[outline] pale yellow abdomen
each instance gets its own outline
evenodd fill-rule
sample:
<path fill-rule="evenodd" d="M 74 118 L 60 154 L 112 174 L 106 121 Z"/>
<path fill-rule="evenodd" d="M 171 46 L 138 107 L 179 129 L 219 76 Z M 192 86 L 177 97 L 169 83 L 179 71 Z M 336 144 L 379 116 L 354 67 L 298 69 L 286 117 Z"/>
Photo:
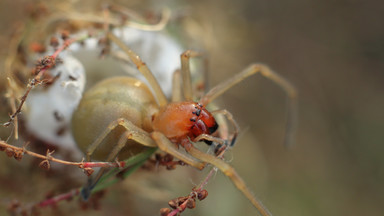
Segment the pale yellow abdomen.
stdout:
<path fill-rule="evenodd" d="M 120 118 L 124 118 L 130 121 L 138 127 L 148 132 L 152 132 L 152 117 L 157 112 L 158 108 L 156 101 L 151 92 L 145 84 L 136 79 L 128 77 L 115 77 L 105 80 L 95 85 L 85 93 L 77 109 L 74 113 L 72 119 L 72 128 L 75 140 L 80 149 L 85 153 L 88 146 L 92 144 L 95 139 L 106 130 L 108 126 L 111 122 Z M 123 126 L 119 126 L 110 133 L 94 153 L 91 159 L 104 160 L 126 130 Z M 132 141 L 128 141 L 126 147 L 119 153 L 118 158 L 122 160 L 143 150 L 144 146 L 136 144 Z"/>

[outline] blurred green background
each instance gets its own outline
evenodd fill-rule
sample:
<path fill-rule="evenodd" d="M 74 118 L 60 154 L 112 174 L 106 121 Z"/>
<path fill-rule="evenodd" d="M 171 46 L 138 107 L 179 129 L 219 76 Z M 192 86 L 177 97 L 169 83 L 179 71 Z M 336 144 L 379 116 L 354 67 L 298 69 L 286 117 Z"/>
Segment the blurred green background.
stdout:
<path fill-rule="evenodd" d="M 226 157 L 242 176 L 254 192 L 275 215 L 293 216 L 348 215 L 384 215 L 384 144 L 384 40 L 383 15 L 384 3 L 380 1 L 348 1 L 342 0 L 308 1 L 300 0 L 286 1 L 254 0 L 158 1 L 123 2 L 132 9 L 146 10 L 168 6 L 173 10 L 184 9 L 190 18 L 200 24 L 203 31 L 190 32 L 188 36 L 203 44 L 209 55 L 209 82 L 213 85 L 239 72 L 249 64 L 255 62 L 264 63 L 289 80 L 297 87 L 299 94 L 299 118 L 295 145 L 289 149 L 283 148 L 283 138 L 286 96 L 279 87 L 261 76 L 253 77 L 226 93 L 219 102 L 220 106 L 229 110 L 240 124 L 242 131 L 234 149 Z M 45 213 L 89 215 L 157 215 L 158 209 L 165 207 L 168 200 L 188 194 L 191 189 L 205 175 L 190 168 L 180 168 L 176 171 L 144 172 L 135 174 L 127 182 L 113 187 L 102 200 L 101 211 L 81 211 L 76 203 L 61 203 L 58 209 L 41 210 Z M 26 160 L 19 163 L 0 153 L 1 171 L 0 213 L 4 214 L 6 203 L 14 198 L 25 203 L 43 199 L 49 188 L 57 188 L 63 177 L 49 177 Z M 256 211 L 224 175 L 218 173 L 207 187 L 209 194 L 208 199 L 197 203 L 196 209 L 186 211 L 184 215 L 255 215 Z M 0 47 L 0 66 L 3 68 L 8 45 L 16 24 L 28 19 L 24 12 L 28 1 L 18 0 L 11 1 L 1 0 L 0 5 Z M 6 187 L 16 183 L 20 187 Z M 6 76 L 1 70 L 1 80 Z M 0 128 L 2 134 L 9 133 Z"/>

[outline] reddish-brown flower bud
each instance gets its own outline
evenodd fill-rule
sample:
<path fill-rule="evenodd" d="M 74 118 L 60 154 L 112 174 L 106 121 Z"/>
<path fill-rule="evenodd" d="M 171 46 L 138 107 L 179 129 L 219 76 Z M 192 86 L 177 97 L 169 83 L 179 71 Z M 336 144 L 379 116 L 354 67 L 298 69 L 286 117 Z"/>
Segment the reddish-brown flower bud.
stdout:
<path fill-rule="evenodd" d="M 89 168 L 84 168 L 83 170 L 86 175 L 89 176 L 93 174 L 94 170 L 94 169 L 87 167 Z"/>
<path fill-rule="evenodd" d="M 32 42 L 29 46 L 29 47 L 32 52 L 39 53 L 44 53 L 46 51 L 46 47 L 40 43 L 36 42 Z"/>
<path fill-rule="evenodd" d="M 70 33 L 68 31 L 64 30 L 61 32 L 61 36 L 63 40 L 67 40 L 69 37 Z"/>
<path fill-rule="evenodd" d="M 160 209 L 160 215 L 163 216 L 167 216 L 171 211 L 171 209 L 167 208 L 164 208 Z"/>
<path fill-rule="evenodd" d="M 176 164 L 169 164 L 171 165 L 167 165 L 166 168 L 168 170 L 174 170 L 176 168 Z"/>
<path fill-rule="evenodd" d="M 59 46 L 59 42 L 57 38 L 58 37 L 51 37 L 50 41 L 50 45 L 53 47 L 55 47 Z"/>
<path fill-rule="evenodd" d="M 42 169 L 49 170 L 50 168 L 50 162 L 47 160 L 43 160 L 39 165 L 39 167 L 44 168 Z"/>
<path fill-rule="evenodd" d="M 178 206 L 178 199 L 172 199 L 174 200 L 170 200 L 168 203 L 168 204 L 171 208 L 176 209 Z"/>
<path fill-rule="evenodd" d="M 196 204 L 195 199 L 191 198 L 189 198 L 186 204 L 186 207 L 190 209 L 191 209 L 195 208 Z"/>
<path fill-rule="evenodd" d="M 9 148 L 7 148 L 5 149 L 5 153 L 6 153 L 8 157 L 13 157 L 15 153 L 13 149 Z"/>
<path fill-rule="evenodd" d="M 170 162 L 174 160 L 173 159 L 174 157 L 172 155 L 168 154 L 166 154 L 163 159 L 165 163 L 166 162 Z"/>
<path fill-rule="evenodd" d="M 177 198 L 178 204 L 179 205 L 180 205 L 186 201 L 189 197 L 190 196 L 184 196 L 186 197 L 181 197 Z"/>
<path fill-rule="evenodd" d="M 21 151 L 17 151 L 16 153 L 15 151 L 14 157 L 16 160 L 21 161 L 21 160 L 23 157 L 23 152 Z"/>
<path fill-rule="evenodd" d="M 197 197 L 200 201 L 204 199 L 208 196 L 208 194 L 207 190 L 203 189 L 205 190 L 203 190 L 199 192 L 198 191 L 198 196 Z"/>

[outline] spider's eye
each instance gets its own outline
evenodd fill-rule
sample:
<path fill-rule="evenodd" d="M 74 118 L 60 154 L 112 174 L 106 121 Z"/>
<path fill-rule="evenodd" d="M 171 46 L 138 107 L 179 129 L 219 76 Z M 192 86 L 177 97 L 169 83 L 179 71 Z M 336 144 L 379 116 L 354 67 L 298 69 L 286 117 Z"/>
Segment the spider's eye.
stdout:
<path fill-rule="evenodd" d="M 212 114 L 201 105 L 198 105 L 194 108 L 198 109 L 192 113 L 195 115 L 193 119 L 193 125 L 191 128 L 191 136 L 192 134 L 194 138 L 202 134 L 207 134 L 209 135 L 213 133 L 217 130 L 218 126 L 215 119 Z M 197 108 L 195 108 L 199 106 L 201 107 Z"/>

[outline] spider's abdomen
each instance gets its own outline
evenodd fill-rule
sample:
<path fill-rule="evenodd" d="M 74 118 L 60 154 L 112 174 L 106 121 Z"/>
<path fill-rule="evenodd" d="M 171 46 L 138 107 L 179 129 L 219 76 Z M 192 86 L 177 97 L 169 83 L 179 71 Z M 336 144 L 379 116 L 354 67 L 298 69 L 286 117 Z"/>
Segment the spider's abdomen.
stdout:
<path fill-rule="evenodd" d="M 148 87 L 143 83 L 136 79 L 128 77 L 114 77 L 102 81 L 94 86 L 85 93 L 77 109 L 72 116 L 72 127 L 75 140 L 81 150 L 86 151 L 87 147 L 95 141 L 97 137 L 101 135 L 108 127 L 110 123 L 120 118 L 124 118 L 140 128 L 148 132 L 152 132 L 152 116 L 157 112 L 158 108 L 157 104 Z M 123 126 L 119 126 L 111 131 L 106 138 L 91 157 L 99 160 L 104 160 L 114 146 L 119 140 L 126 130 Z M 127 146 L 119 153 L 119 158 L 124 159 L 140 151 L 141 145 L 134 145 L 134 141 L 128 141 Z"/>
<path fill-rule="evenodd" d="M 188 137 L 192 139 L 202 134 L 210 134 L 214 132 L 218 127 L 216 122 L 212 114 L 201 105 L 197 103 L 193 102 L 180 102 L 176 103 L 172 103 L 161 109 L 159 113 L 155 117 L 153 123 L 153 129 L 156 131 L 162 132 L 165 136 L 172 140 L 177 140 L 179 141 Z"/>

